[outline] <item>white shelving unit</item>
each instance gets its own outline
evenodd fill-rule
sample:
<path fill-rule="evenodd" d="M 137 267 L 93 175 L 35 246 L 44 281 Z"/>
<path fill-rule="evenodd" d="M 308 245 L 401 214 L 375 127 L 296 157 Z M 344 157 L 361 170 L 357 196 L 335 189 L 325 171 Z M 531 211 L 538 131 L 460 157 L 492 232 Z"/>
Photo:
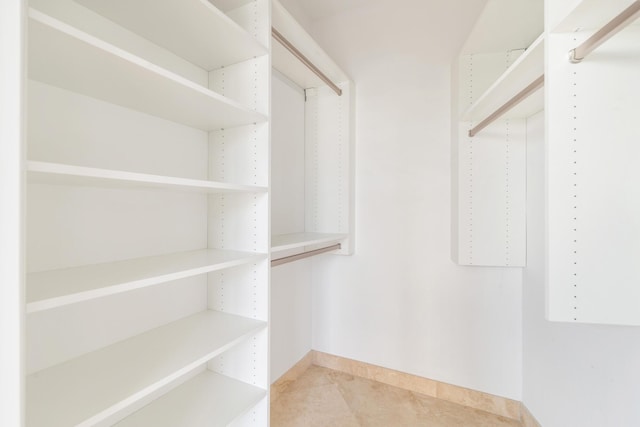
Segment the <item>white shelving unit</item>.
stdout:
<path fill-rule="evenodd" d="M 28 5 L 27 69 L 28 91 L 26 169 L 26 245 L 25 400 L 26 426 L 161 425 L 268 425 L 269 278 L 270 12 L 270 0 L 222 1 L 188 0 L 147 1 L 31 0 Z"/>
<path fill-rule="evenodd" d="M 636 266 L 640 251 L 637 243 L 640 238 L 640 200 L 635 189 L 640 176 L 636 163 L 640 150 L 637 143 L 640 133 L 635 123 L 640 114 L 637 100 L 640 94 L 637 78 L 640 71 L 640 21 L 636 20 L 616 33 L 578 63 L 569 62 L 569 53 L 635 2 L 631 0 L 605 2 L 582 0 L 565 5 L 547 1 L 547 104 L 545 108 L 547 173 L 547 316 L 549 320 L 562 322 L 630 325 L 640 325 L 640 314 L 637 310 L 640 294 L 637 284 L 640 279 Z"/>
<path fill-rule="evenodd" d="M 345 74 L 278 1 L 273 1 L 273 27 L 325 75 L 342 90 L 342 95 L 338 95 L 314 73 L 276 40 L 272 45 L 272 67 L 305 92 L 304 111 L 304 135 L 299 135 L 299 144 L 304 147 L 299 152 L 304 163 L 304 174 L 290 179 L 304 181 L 304 199 L 299 202 L 304 205 L 304 225 L 294 230 L 289 227 L 283 235 L 272 235 L 272 258 L 282 253 L 340 243 L 342 247 L 336 254 L 352 254 L 354 241 L 354 129 L 353 122 L 354 100 L 353 85 Z M 274 145 L 274 156 L 278 156 L 279 145 L 277 141 Z M 274 210 L 278 216 L 278 206 Z M 275 136 L 274 141 L 281 139 Z"/>
<path fill-rule="evenodd" d="M 526 118 L 544 109 L 544 90 L 538 89 L 478 132 L 469 132 L 500 109 L 544 74 L 545 37 L 542 33 L 543 25 L 542 2 L 499 0 L 490 0 L 486 6 L 462 51 L 454 77 L 458 82 L 457 93 L 453 99 L 459 113 L 457 125 L 454 129 L 452 154 L 455 162 L 452 174 L 453 185 L 452 228 L 452 258 L 460 265 L 519 267 L 526 266 Z"/>

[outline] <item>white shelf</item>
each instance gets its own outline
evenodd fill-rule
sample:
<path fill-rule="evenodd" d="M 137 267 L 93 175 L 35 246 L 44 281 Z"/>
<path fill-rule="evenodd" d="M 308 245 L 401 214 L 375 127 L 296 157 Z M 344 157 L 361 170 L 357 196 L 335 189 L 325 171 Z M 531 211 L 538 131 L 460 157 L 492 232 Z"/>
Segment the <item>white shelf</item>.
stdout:
<path fill-rule="evenodd" d="M 196 128 L 208 131 L 265 121 L 266 117 L 191 81 L 164 69 L 46 15 L 30 7 L 29 12 L 29 77 L 35 80 Z"/>
<path fill-rule="evenodd" d="M 36 183 L 68 185 L 144 189 L 151 188 L 175 191 L 183 191 L 207 193 L 246 192 L 266 192 L 266 187 L 242 185 L 172 177 L 86 167 L 54 163 L 34 161 L 27 161 L 28 179 L 30 183 Z"/>
<path fill-rule="evenodd" d="M 263 259 L 266 255 L 211 249 L 142 258 L 136 259 L 28 274 L 26 287 L 27 313 L 32 313 L 92 299 L 103 297 L 193 276 L 257 261 Z"/>
<path fill-rule="evenodd" d="M 295 249 L 300 249 L 307 246 L 322 245 L 327 245 L 339 243 L 344 239 L 348 238 L 348 234 L 309 233 L 305 232 L 300 233 L 295 233 L 280 235 L 273 235 L 271 241 L 271 247 L 272 253 Z"/>
<path fill-rule="evenodd" d="M 175 381 L 245 339 L 265 328 L 264 322 L 217 312 L 206 311 L 158 328 L 129 339 L 28 376 L 26 381 L 27 397 L 27 424 L 31 427 L 44 426 L 49 427 L 78 425 L 93 425 L 100 422 L 111 422 L 130 406 L 144 402 L 163 391 Z"/>
<path fill-rule="evenodd" d="M 148 0 L 109 0 L 77 0 L 75 1 L 90 9 L 185 59 L 207 71 L 234 64 L 259 56 L 267 54 L 267 49 L 236 23 L 207 0 L 170 0 L 166 1 Z"/>
<path fill-rule="evenodd" d="M 589 30 L 598 29 L 608 22 L 633 3 L 635 0 L 610 0 L 606 1 L 598 0 L 581 0 L 576 6 L 553 30 L 555 32 L 573 32 L 579 30 Z"/>
<path fill-rule="evenodd" d="M 278 1 L 274 0 L 272 10 L 272 26 L 288 40 L 332 81 L 337 84 L 350 80 L 345 74 L 295 19 Z M 278 42 L 273 39 L 272 44 L 272 66 L 302 88 L 322 87 L 327 85 L 319 77 L 303 64 Z"/>
<path fill-rule="evenodd" d="M 462 121 L 471 121 L 478 122 L 486 118 L 512 98 L 544 73 L 544 34 L 541 34 L 531 45 L 494 83 L 482 96 L 462 114 Z M 533 94 L 512 109 L 505 113 L 504 118 L 526 118 L 543 109 L 543 90 L 538 90 Z"/>
<path fill-rule="evenodd" d="M 156 400 L 140 410 L 115 425 L 119 427 L 138 427 L 143 426 L 166 427 L 226 427 L 238 417 L 250 409 L 266 396 L 267 391 L 210 371 L 206 371 Z"/>

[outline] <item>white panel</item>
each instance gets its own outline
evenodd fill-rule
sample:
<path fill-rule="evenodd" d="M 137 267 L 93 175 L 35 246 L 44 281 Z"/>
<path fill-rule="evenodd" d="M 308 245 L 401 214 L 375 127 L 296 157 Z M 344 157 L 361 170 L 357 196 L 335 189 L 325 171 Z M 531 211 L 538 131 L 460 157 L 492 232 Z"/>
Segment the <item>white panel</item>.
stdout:
<path fill-rule="evenodd" d="M 268 343 L 269 339 L 266 329 L 252 335 L 209 362 L 208 367 L 213 371 L 231 377 L 260 388 L 266 390 L 269 384 L 268 379 Z"/>
<path fill-rule="evenodd" d="M 208 279 L 208 307 L 213 310 L 229 313 L 251 318 L 267 321 L 268 317 L 268 302 L 269 294 L 268 287 L 260 280 L 269 270 L 269 264 L 267 260 L 262 260 L 245 266 L 210 273 Z"/>
<path fill-rule="evenodd" d="M 342 96 L 338 96 L 328 87 L 307 90 L 306 127 L 306 221 L 306 230 L 311 232 L 332 233 L 350 233 L 353 229 L 353 152 L 351 122 L 352 95 L 350 85 L 344 84 Z M 347 254 L 352 253 L 352 247 L 347 242 L 341 251 L 336 253 Z"/>
<path fill-rule="evenodd" d="M 460 172 L 462 176 L 460 180 L 459 212 L 459 263 L 465 265 L 514 266 L 524 266 L 526 261 L 526 179 L 526 124 L 524 120 L 511 119 L 494 123 L 473 138 L 465 137 L 469 125 L 465 123 L 461 124 L 459 162 Z"/>
<path fill-rule="evenodd" d="M 457 249 L 454 259 L 461 265 L 498 266 L 524 266 L 526 262 L 526 121 L 522 119 L 501 119 L 488 126 L 474 137 L 468 137 L 468 131 L 487 115 L 493 113 L 476 102 L 483 99 L 491 107 L 498 107 L 502 102 L 516 94 L 497 93 L 498 101 L 490 99 L 497 94 L 486 91 L 497 81 L 505 80 L 504 71 L 513 71 L 512 64 L 523 64 L 524 57 L 521 50 L 494 53 L 464 55 L 459 58 L 459 80 L 458 103 L 460 112 L 479 110 L 478 118 L 473 114 L 473 122 L 460 122 L 457 131 L 456 149 L 457 159 L 457 189 L 453 193 L 456 199 L 457 211 L 453 211 L 453 221 L 457 221 L 457 235 L 453 235 Z"/>
<path fill-rule="evenodd" d="M 269 84 L 269 67 L 270 61 L 267 55 L 211 71 L 209 74 L 209 88 L 215 92 L 219 93 L 228 98 L 238 102 L 252 110 L 265 114 L 269 111 L 269 99 L 267 94 L 262 88 Z"/>
<path fill-rule="evenodd" d="M 9 426 L 23 426 L 23 378 L 24 358 L 23 337 L 24 317 L 23 313 L 24 273 L 24 206 L 23 171 L 24 151 L 23 147 L 24 129 L 24 88 L 25 84 L 24 69 L 25 21 L 23 17 L 24 2 L 18 0 L 4 1 L 0 4 L 0 183 L 0 309 L 2 319 L 0 323 L 0 403 L 0 425 Z"/>
<path fill-rule="evenodd" d="M 209 224 L 208 235 L 209 247 L 214 248 L 265 253 L 269 251 L 269 239 L 268 210 L 269 206 L 267 194 L 235 194 L 231 195 L 209 196 Z"/>
<path fill-rule="evenodd" d="M 284 234 L 304 231 L 305 185 L 305 98 L 303 90 L 295 86 L 283 76 L 273 72 L 272 83 L 272 141 L 271 160 L 272 182 L 271 188 L 272 204 L 272 234 Z"/>
<path fill-rule="evenodd" d="M 301 260 L 272 269 L 271 305 L 271 382 L 276 381 L 312 349 L 312 298 L 311 294 L 312 272 L 311 260 Z"/>
<path fill-rule="evenodd" d="M 231 182 L 241 184 L 267 186 L 269 179 L 269 165 L 266 160 L 269 156 L 269 128 L 268 124 L 263 123 L 226 129 L 219 131 L 211 132 L 209 138 L 209 179 L 215 181 Z"/>
<path fill-rule="evenodd" d="M 225 10 L 228 16 L 243 28 L 264 46 L 269 46 L 269 43 L 271 35 L 270 20 L 266 18 L 271 14 L 271 4 L 269 0 L 209 0 L 218 6 L 221 10 Z"/>
<path fill-rule="evenodd" d="M 635 123 L 640 116 L 638 74 L 640 68 L 639 27 L 633 26 L 622 31 L 591 54 L 580 65 L 567 62 L 567 52 L 578 45 L 589 33 L 550 34 L 548 57 L 548 95 L 547 124 L 549 238 L 548 267 L 548 315 L 550 320 L 640 325 L 640 289 L 637 285 L 640 277 L 635 266 L 640 255 L 640 201 L 635 188 L 640 176 L 636 161 L 640 156 L 640 132 Z"/>

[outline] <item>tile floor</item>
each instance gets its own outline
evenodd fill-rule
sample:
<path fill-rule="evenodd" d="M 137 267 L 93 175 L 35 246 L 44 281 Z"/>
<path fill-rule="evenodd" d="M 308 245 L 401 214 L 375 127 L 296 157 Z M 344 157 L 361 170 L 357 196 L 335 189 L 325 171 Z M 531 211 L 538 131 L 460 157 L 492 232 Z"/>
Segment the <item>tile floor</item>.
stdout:
<path fill-rule="evenodd" d="M 312 366 L 295 381 L 287 385 L 271 404 L 271 426 L 276 427 L 393 427 L 400 426 L 453 427 L 522 427 L 519 422 L 502 417 L 362 378 L 316 366 Z"/>

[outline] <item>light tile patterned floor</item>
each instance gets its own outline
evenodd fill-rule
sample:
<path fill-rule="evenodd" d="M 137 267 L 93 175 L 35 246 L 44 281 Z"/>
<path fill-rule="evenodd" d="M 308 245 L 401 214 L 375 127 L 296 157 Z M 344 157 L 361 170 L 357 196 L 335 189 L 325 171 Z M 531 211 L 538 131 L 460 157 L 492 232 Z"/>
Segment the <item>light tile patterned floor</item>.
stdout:
<path fill-rule="evenodd" d="M 317 366 L 312 366 L 295 381 L 289 384 L 271 404 L 271 426 L 276 427 L 370 427 L 422 426 L 431 427 L 521 427 L 520 423 L 516 421 L 427 396 Z"/>

